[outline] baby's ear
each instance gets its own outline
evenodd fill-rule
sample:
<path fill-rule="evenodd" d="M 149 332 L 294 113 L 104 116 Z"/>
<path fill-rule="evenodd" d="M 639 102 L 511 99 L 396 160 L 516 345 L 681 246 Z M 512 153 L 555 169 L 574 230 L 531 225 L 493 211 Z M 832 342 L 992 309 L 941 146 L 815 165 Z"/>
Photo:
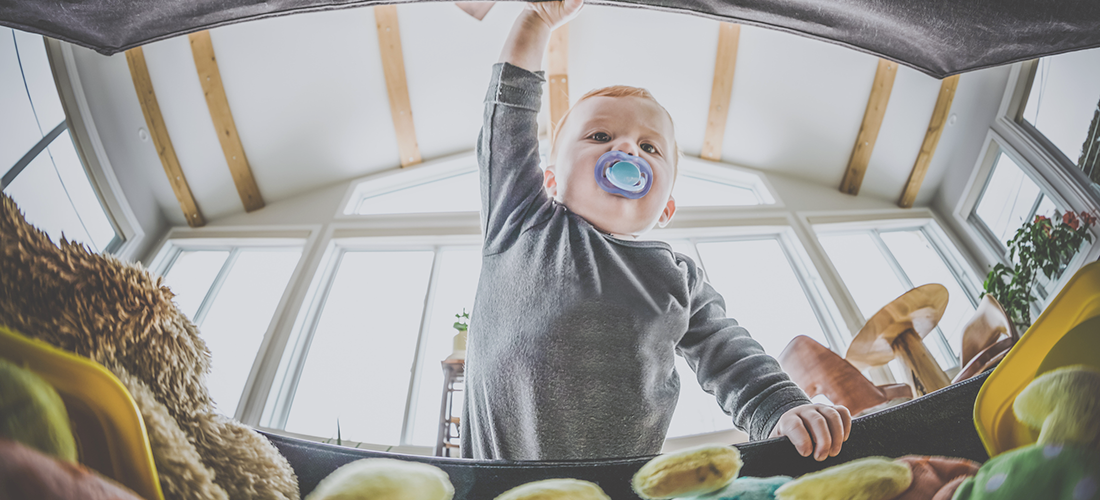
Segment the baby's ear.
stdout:
<path fill-rule="evenodd" d="M 556 177 L 552 166 L 548 166 L 544 173 L 544 188 L 550 197 L 555 197 L 557 192 L 557 186 Z"/>
<path fill-rule="evenodd" d="M 662 211 L 660 219 L 658 221 L 658 226 L 662 228 L 666 226 L 671 220 L 676 210 L 676 204 L 674 198 L 670 195 L 667 203 L 663 211 Z"/>

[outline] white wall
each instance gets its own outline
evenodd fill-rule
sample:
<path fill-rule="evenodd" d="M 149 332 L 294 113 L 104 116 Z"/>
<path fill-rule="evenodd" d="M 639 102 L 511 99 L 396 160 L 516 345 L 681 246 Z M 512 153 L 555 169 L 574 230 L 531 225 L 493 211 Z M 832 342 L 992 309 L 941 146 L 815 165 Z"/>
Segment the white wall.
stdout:
<path fill-rule="evenodd" d="M 146 126 L 129 73 L 124 53 L 105 57 L 82 47 L 72 46 L 78 77 L 91 114 L 89 121 L 94 117 L 95 126 L 112 170 L 144 235 L 132 254 L 138 260 L 147 263 L 150 252 L 172 225 L 157 200 L 163 194 L 150 187 L 160 182 L 171 196 L 171 189 L 154 148 L 133 148 L 127 144 L 141 141 L 138 131 Z M 120 66 L 112 71 L 104 71 L 105 65 L 109 67 Z"/>
<path fill-rule="evenodd" d="M 985 272 L 993 264 L 979 247 L 983 244 L 968 237 L 968 233 L 951 214 L 965 193 L 966 185 L 977 164 L 988 131 L 995 119 L 1011 72 L 1011 66 L 1003 66 L 970 73 L 961 78 L 950 114 L 957 117 L 957 123 L 951 127 L 966 133 L 943 133 L 938 150 L 946 147 L 957 152 L 952 156 L 938 155 L 933 159 L 933 163 L 946 163 L 945 174 L 932 201 L 931 207 L 965 247 L 961 249 Z M 997 88 L 998 92 L 990 92 L 989 88 Z"/>

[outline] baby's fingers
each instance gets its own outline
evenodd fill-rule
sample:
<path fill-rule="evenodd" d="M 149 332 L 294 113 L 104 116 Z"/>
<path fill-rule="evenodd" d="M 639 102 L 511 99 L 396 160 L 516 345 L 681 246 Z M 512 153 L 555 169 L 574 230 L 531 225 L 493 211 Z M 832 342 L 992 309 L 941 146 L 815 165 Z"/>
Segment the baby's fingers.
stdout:
<path fill-rule="evenodd" d="M 829 431 L 831 435 L 831 441 L 832 445 L 827 456 L 831 457 L 835 457 L 841 450 L 842 445 L 845 440 L 847 435 L 840 410 L 845 409 L 842 407 L 838 408 L 832 407 L 825 407 L 818 410 L 826 420 L 828 424 Z"/>
<path fill-rule="evenodd" d="M 828 457 L 833 445 L 832 435 L 830 432 L 830 425 L 825 416 L 817 411 L 810 411 L 803 414 L 801 417 L 809 430 L 814 442 L 814 460 L 821 461 Z"/>
<path fill-rule="evenodd" d="M 777 436 L 787 436 L 801 456 L 809 456 L 813 451 L 814 443 L 802 419 L 795 415 L 785 415 L 779 422 L 773 434 Z"/>

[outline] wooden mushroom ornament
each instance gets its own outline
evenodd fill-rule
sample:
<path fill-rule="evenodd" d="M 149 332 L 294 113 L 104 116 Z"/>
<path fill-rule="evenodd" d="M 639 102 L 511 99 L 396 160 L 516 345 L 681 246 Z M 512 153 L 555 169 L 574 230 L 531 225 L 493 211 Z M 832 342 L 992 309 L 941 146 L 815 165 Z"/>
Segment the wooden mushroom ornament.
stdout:
<path fill-rule="evenodd" d="M 868 321 L 853 340 L 846 354 L 846 359 L 858 368 L 862 369 L 886 364 L 897 356 L 905 363 L 911 380 L 914 396 L 918 397 L 950 385 L 950 380 L 923 343 L 922 339 L 934 330 L 946 309 L 948 301 L 948 290 L 941 284 L 927 284 L 912 289 L 883 307 Z"/>

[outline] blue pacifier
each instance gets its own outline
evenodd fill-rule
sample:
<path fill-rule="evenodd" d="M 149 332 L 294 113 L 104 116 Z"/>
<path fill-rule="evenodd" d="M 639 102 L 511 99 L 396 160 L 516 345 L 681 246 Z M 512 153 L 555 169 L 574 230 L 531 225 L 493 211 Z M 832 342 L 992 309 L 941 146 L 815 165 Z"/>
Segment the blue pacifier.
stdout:
<path fill-rule="evenodd" d="M 605 191 L 632 199 L 637 199 L 647 195 L 652 185 L 653 171 L 647 161 L 642 158 L 619 151 L 610 151 L 600 156 L 595 167 L 595 175 L 597 184 Z"/>

